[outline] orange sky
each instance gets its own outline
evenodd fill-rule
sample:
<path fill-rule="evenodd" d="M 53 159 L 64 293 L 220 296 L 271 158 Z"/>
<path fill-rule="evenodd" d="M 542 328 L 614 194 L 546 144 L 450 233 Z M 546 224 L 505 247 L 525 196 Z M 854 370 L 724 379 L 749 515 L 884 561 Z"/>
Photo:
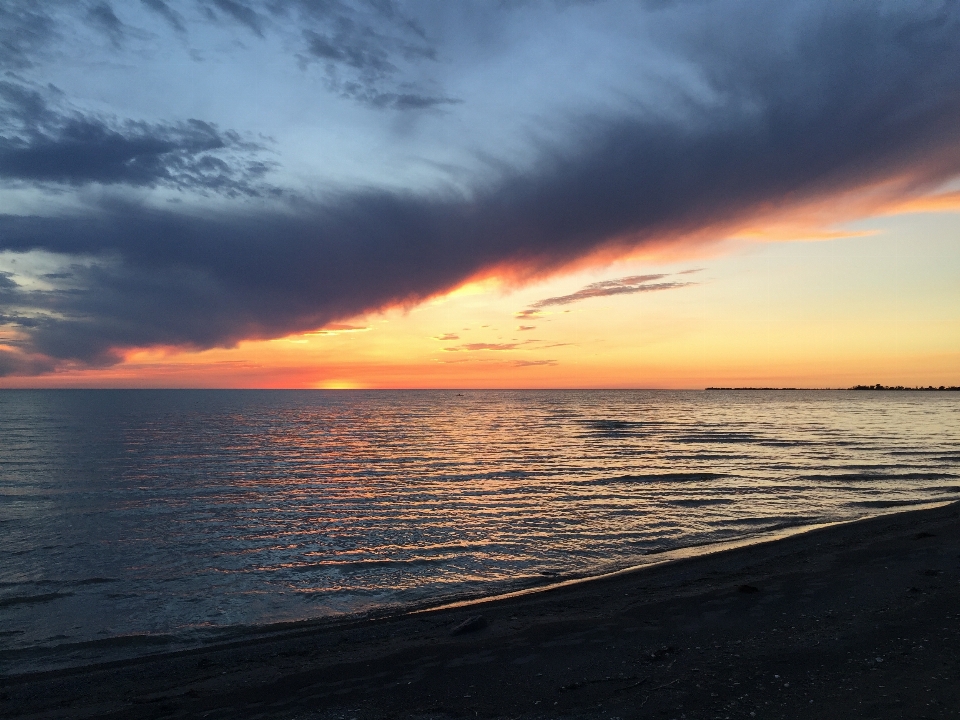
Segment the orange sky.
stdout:
<path fill-rule="evenodd" d="M 6 377 L 0 383 L 7 387 L 79 386 L 92 387 L 462 388 L 608 387 L 696 388 L 714 385 L 844 387 L 859 383 L 960 385 L 960 234 L 955 193 L 922 201 L 869 220 L 805 232 L 798 213 L 781 217 L 768 232 L 747 230 L 730 239 L 678 254 L 664 250 L 631 259 L 592 265 L 525 285 L 488 278 L 412 308 L 390 310 L 332 326 L 328 330 L 201 352 L 157 348 L 127 352 L 125 362 L 101 369 L 68 368 L 40 377 Z M 645 274 L 659 274 L 688 283 L 684 287 L 586 299 L 521 315 L 539 300 L 571 294 L 592 283 Z"/>

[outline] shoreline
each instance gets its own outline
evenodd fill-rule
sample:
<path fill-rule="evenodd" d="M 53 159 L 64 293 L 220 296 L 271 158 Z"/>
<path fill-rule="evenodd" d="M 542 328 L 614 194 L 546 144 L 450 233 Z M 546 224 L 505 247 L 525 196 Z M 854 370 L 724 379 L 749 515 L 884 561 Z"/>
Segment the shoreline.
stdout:
<path fill-rule="evenodd" d="M 194 652 L 215 651 L 252 643 L 273 641 L 301 635 L 371 622 L 394 620 L 418 614 L 460 609 L 481 608 L 487 604 L 514 599 L 629 575 L 661 566 L 739 549 L 759 546 L 827 528 L 865 522 L 878 518 L 934 509 L 960 503 L 957 499 L 889 507 L 863 516 L 820 523 L 789 524 L 737 538 L 649 552 L 641 557 L 652 558 L 646 562 L 635 562 L 609 570 L 597 568 L 592 571 L 528 580 L 526 586 L 489 592 L 463 593 L 452 596 L 404 604 L 389 604 L 363 611 L 257 624 L 237 625 L 188 630 L 181 636 L 175 631 L 169 633 L 124 635 L 50 646 L 39 645 L 0 651 L 1 665 L 8 665 L 10 660 L 38 657 L 50 658 L 46 662 L 20 672 L 0 672 L 0 678 L 38 676 L 48 673 L 82 671 L 87 668 L 103 668 Z M 191 641 L 182 636 L 192 631 L 208 638 Z M 110 650 L 125 647 L 131 648 L 129 653 L 114 652 L 112 657 L 104 657 Z M 503 585 L 518 584 L 522 581 L 503 581 Z M 62 657 L 73 654 L 73 659 Z"/>
<path fill-rule="evenodd" d="M 786 537 L 673 559 L 480 601 L 344 622 L 313 621 L 273 633 L 215 645 L 67 669 L 0 677 L 0 715 L 12 717 L 243 717 L 290 718 L 617 717 L 781 717 L 836 716 L 847 712 L 861 717 L 867 702 L 874 717 L 949 717 L 960 704 L 960 689 L 954 681 L 960 668 L 957 616 L 960 610 L 960 502 L 887 513 L 793 533 Z M 898 700 L 880 701 L 895 689 Z"/>
<path fill-rule="evenodd" d="M 787 525 L 740 538 L 701 544 L 695 544 L 648 553 L 645 557 L 657 558 L 647 563 L 637 563 L 610 571 L 571 577 L 547 584 L 489 595 L 475 597 L 432 605 L 420 608 L 414 607 L 406 611 L 411 614 L 477 606 L 490 602 L 510 599 L 634 573 L 658 566 L 694 558 L 707 557 L 714 554 L 771 543 L 822 529 L 869 521 L 878 518 L 925 510 L 931 510 L 956 504 L 960 508 L 960 500 L 946 500 L 944 501 L 924 502 L 891 508 L 886 512 L 879 512 L 853 518 L 820 523 Z"/>

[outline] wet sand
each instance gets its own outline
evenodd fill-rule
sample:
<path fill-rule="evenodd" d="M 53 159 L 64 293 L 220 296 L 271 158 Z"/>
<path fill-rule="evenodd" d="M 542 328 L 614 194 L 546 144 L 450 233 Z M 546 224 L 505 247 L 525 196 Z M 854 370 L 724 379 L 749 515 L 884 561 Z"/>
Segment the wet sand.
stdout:
<path fill-rule="evenodd" d="M 274 635 L 214 647 L 82 668 L 0 678 L 0 716 L 15 718 L 417 718 L 422 720 L 448 718 L 945 718 L 960 716 L 960 503 L 825 528 L 771 542 L 700 556 L 542 592 L 454 608 L 341 624 L 305 624 Z"/>

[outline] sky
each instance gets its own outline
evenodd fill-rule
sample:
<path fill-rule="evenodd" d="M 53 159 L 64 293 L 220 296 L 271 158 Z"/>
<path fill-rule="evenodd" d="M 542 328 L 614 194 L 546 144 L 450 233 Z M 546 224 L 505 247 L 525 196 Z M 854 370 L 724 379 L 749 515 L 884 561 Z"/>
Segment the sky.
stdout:
<path fill-rule="evenodd" d="M 700 388 L 710 386 L 848 387 L 857 383 L 960 385 L 960 5 L 950 1 L 615 0 L 50 0 L 0 0 L 0 387 L 595 388 Z"/>

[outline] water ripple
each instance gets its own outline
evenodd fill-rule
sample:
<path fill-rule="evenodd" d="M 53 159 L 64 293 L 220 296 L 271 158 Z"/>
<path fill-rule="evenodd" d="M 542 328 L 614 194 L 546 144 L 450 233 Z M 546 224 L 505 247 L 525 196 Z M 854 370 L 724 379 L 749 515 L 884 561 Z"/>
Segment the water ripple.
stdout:
<path fill-rule="evenodd" d="M 793 525 L 842 519 L 960 496 L 960 472 L 960 394 L 935 393 L 773 392 L 456 392 L 65 391 L 2 391 L 0 397 L 0 613 L 0 652 L 22 652 L 61 643 L 94 647 L 133 644 L 137 638 L 182 638 L 204 632 L 363 610 L 493 590 L 622 567 L 664 550 L 741 537 Z"/>

